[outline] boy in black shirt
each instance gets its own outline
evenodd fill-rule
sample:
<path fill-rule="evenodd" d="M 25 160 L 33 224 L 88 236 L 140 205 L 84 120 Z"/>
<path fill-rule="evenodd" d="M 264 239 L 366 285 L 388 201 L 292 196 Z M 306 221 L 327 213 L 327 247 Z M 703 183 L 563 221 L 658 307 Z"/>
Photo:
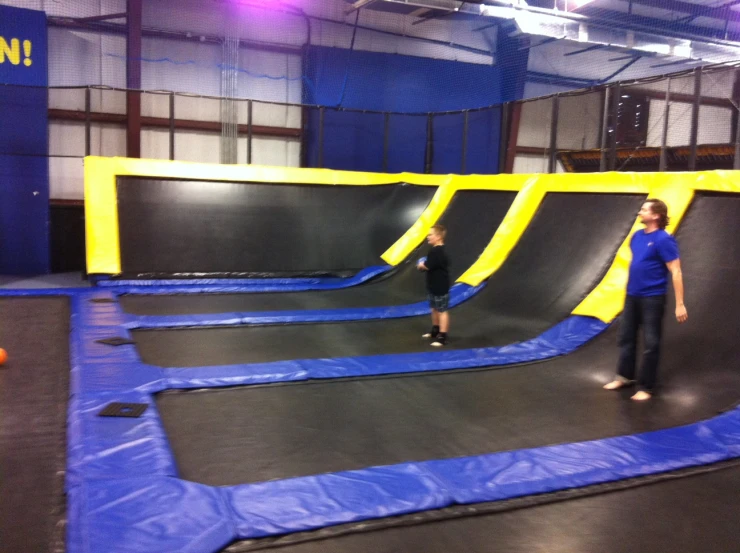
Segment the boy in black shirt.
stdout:
<path fill-rule="evenodd" d="M 450 282 L 448 269 L 449 261 L 445 253 L 444 240 L 446 233 L 445 227 L 441 225 L 433 225 L 427 237 L 428 243 L 432 246 L 426 258 L 421 259 L 417 266 L 418 270 L 426 271 L 426 283 L 431 310 L 432 326 L 431 332 L 423 335 L 423 337 L 432 339 L 431 346 L 440 347 L 445 345 L 449 326 L 449 315 L 448 311 Z"/>

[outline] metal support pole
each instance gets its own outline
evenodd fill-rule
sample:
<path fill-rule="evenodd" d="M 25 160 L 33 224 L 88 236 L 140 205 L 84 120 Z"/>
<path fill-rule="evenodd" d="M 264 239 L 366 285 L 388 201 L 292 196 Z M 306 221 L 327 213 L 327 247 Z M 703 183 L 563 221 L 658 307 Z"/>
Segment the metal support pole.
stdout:
<path fill-rule="evenodd" d="M 608 132 L 609 106 L 610 88 L 606 87 L 604 90 L 604 101 L 602 111 L 601 133 L 600 140 L 600 172 L 605 172 L 607 168 L 607 149 L 609 133 Z"/>
<path fill-rule="evenodd" d="M 665 98 L 665 103 L 663 113 L 663 128 L 662 132 L 661 143 L 659 167 L 659 171 L 663 172 L 667 170 L 667 136 L 669 127 L 670 99 L 671 79 L 670 76 L 667 80 L 667 88 Z"/>
<path fill-rule="evenodd" d="M 521 117 L 524 104 L 520 101 L 511 103 L 511 108 L 509 112 L 509 119 L 507 124 L 506 151 L 505 163 L 503 172 L 509 174 L 514 173 L 514 168 L 517 154 L 518 138 L 521 122 Z"/>
<path fill-rule="evenodd" d="M 433 166 L 433 116 L 430 112 L 427 117 L 426 147 L 425 154 L 425 164 L 424 173 L 431 173 Z"/>
<path fill-rule="evenodd" d="M 559 96 L 555 95 L 552 100 L 550 134 L 548 163 L 548 173 L 554 173 L 556 169 L 557 141 L 557 134 L 559 111 Z"/>
<path fill-rule="evenodd" d="M 141 66 L 142 44 L 142 0 L 127 0 L 126 69 L 126 86 L 128 90 L 126 94 L 127 110 L 127 133 L 126 137 L 127 143 L 127 157 L 139 158 L 141 153 L 141 92 Z"/>
<path fill-rule="evenodd" d="M 612 125 L 610 143 L 610 149 L 608 163 L 608 167 L 610 171 L 616 170 L 617 158 L 617 136 L 619 113 L 619 105 L 621 101 L 621 85 L 617 82 L 612 93 Z"/>
<path fill-rule="evenodd" d="M 701 98 L 701 92 L 702 72 L 701 68 L 696 68 L 694 72 L 694 99 L 692 109 L 690 144 L 690 153 L 688 165 L 688 171 L 696 171 L 697 151 L 698 129 Z"/>
<path fill-rule="evenodd" d="M 382 171 L 387 173 L 388 169 L 388 159 L 389 143 L 390 117 L 390 113 L 384 113 L 384 135 L 383 150 Z"/>
<path fill-rule="evenodd" d="M 735 149 L 733 165 L 733 169 L 740 170 L 740 124 L 736 124 L 735 143 Z"/>
<path fill-rule="evenodd" d="M 731 120 L 731 127 L 735 143 L 735 147 L 733 165 L 733 169 L 737 170 L 740 169 L 740 86 L 740 69 L 735 69 L 733 83 L 731 101 L 734 109 L 733 110 Z"/>
<path fill-rule="evenodd" d="M 88 86 L 85 90 L 85 156 L 91 156 L 91 90 Z"/>
<path fill-rule="evenodd" d="M 512 107 L 511 102 L 507 102 L 501 105 L 500 130 L 499 136 L 498 169 L 499 174 L 507 172 L 506 167 L 506 162 L 510 135 L 509 130 Z"/>
<path fill-rule="evenodd" d="M 737 128 L 735 130 L 735 158 L 732 163 L 732 168 L 736 170 L 740 169 L 740 125 L 737 125 Z"/>
<path fill-rule="evenodd" d="M 251 99 L 247 101 L 248 112 L 247 135 L 247 164 L 252 164 L 252 158 L 253 152 L 252 148 L 253 126 L 253 102 Z"/>
<path fill-rule="evenodd" d="M 300 167 L 309 167 L 308 151 L 307 142 L 309 123 L 309 119 L 311 116 L 311 112 L 309 108 L 304 105 L 301 109 L 301 125 L 300 148 Z"/>
<path fill-rule="evenodd" d="M 324 165 L 324 129 L 325 109 L 323 106 L 319 108 L 319 127 L 318 150 L 318 157 L 317 166 L 322 169 Z"/>
<path fill-rule="evenodd" d="M 461 164 L 461 174 L 466 174 L 466 168 L 467 146 L 468 139 L 469 117 L 469 111 L 465 110 L 464 115 L 463 127 L 462 136 L 462 141 Z"/>
<path fill-rule="evenodd" d="M 175 157 L 175 95 L 172 91 L 169 96 L 169 159 L 174 161 Z"/>

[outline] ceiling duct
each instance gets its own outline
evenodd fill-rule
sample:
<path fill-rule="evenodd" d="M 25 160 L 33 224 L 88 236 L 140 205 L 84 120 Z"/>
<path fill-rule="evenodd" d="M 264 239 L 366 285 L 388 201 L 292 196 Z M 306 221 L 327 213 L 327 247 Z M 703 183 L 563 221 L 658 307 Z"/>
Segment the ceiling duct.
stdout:
<path fill-rule="evenodd" d="M 550 39 L 562 40 L 582 45 L 620 51 L 628 51 L 637 55 L 673 58 L 700 63 L 726 63 L 740 60 L 740 43 L 686 34 L 671 36 L 656 34 L 655 30 L 638 25 L 617 26 L 610 21 L 568 12 L 532 7 L 523 0 L 501 1 L 483 4 L 450 0 L 359 0 L 352 3 L 350 10 L 364 8 L 410 15 L 422 15 L 427 19 L 435 16 L 484 17 L 515 22 L 518 33 Z"/>

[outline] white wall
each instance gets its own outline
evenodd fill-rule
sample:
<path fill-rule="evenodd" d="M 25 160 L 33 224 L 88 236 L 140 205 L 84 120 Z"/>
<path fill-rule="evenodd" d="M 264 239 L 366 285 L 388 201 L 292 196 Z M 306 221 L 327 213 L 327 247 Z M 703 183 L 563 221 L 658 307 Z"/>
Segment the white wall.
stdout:
<path fill-rule="evenodd" d="M 82 158 L 85 154 L 85 136 L 84 123 L 51 120 L 49 128 L 50 152 L 50 186 L 52 198 L 82 200 L 83 196 L 83 167 Z M 220 133 L 176 130 L 175 139 L 175 156 L 177 160 L 220 163 Z M 254 136 L 252 146 L 252 163 L 261 165 L 300 166 L 300 139 Z M 91 127 L 91 155 L 126 156 L 125 127 L 118 125 L 93 123 Z M 175 95 L 175 113 L 177 118 L 201 121 L 219 122 L 221 101 L 217 99 Z M 300 128 L 301 120 L 300 108 L 254 102 L 254 125 Z M 141 138 L 141 154 L 143 158 L 169 159 L 169 129 L 143 128 Z M 94 112 L 126 114 L 126 94 L 122 91 L 92 89 L 91 94 L 91 107 Z M 49 106 L 53 109 L 84 111 L 84 89 L 50 89 Z M 147 116 L 169 118 L 170 94 L 144 93 L 142 97 L 142 115 Z M 239 137 L 238 163 L 246 163 L 247 138 Z M 248 123 L 247 101 L 238 102 L 239 123 Z"/>
<path fill-rule="evenodd" d="M 79 200 L 83 199 L 83 160 L 85 145 L 85 127 L 83 123 L 60 121 L 51 121 L 49 127 L 50 157 L 49 161 L 50 179 L 50 198 L 55 199 L 70 199 Z M 91 125 L 91 154 L 103 156 L 125 156 L 126 150 L 125 128 L 121 126 L 95 123 Z M 61 156 L 78 156 L 76 157 L 59 157 Z"/>
<path fill-rule="evenodd" d="M 560 92 L 567 92 L 571 90 L 571 88 L 560 86 L 556 84 L 547 84 L 539 82 L 533 82 L 529 81 L 525 83 L 524 92 L 524 98 L 534 98 L 548 95 Z"/>
<path fill-rule="evenodd" d="M 217 96 L 221 95 L 221 72 L 219 68 L 222 58 L 222 50 L 220 46 L 208 43 L 187 42 L 147 37 L 142 39 L 142 90 L 163 90 Z"/>
<path fill-rule="evenodd" d="M 119 13 L 125 11 L 126 5 L 126 0 L 2 0 L 2 4 L 21 8 L 44 11 L 51 16 L 86 17 L 94 16 L 109 13 Z"/>
<path fill-rule="evenodd" d="M 549 146 L 550 138 L 550 128 L 552 108 L 552 104 L 550 99 L 525 102 L 522 105 L 522 109 L 520 117 L 520 124 L 518 132 L 517 146 L 540 147 L 544 148 Z"/>
<path fill-rule="evenodd" d="M 524 173 L 528 174 L 533 173 L 547 173 L 548 161 L 546 156 L 542 156 L 530 154 L 516 154 L 513 167 L 513 173 Z"/>
<path fill-rule="evenodd" d="M 699 126 L 697 138 L 697 144 L 716 144 L 732 142 L 731 129 L 732 110 L 716 106 L 701 105 L 699 112 Z M 669 113 L 669 122 L 666 142 L 667 146 L 687 146 L 690 142 L 691 118 L 693 107 L 690 103 L 671 102 Z M 653 99 L 650 102 L 650 108 L 647 145 L 657 147 L 661 146 L 663 128 L 665 101 Z"/>
<path fill-rule="evenodd" d="M 560 149 L 571 149 L 578 150 L 595 148 L 599 147 L 599 129 L 601 121 L 602 97 L 600 93 L 590 93 L 577 96 L 565 96 L 560 98 L 556 147 Z"/>
<path fill-rule="evenodd" d="M 192 34 L 194 41 L 201 36 L 224 36 L 228 27 L 244 40 L 297 48 L 307 42 L 307 22 L 303 17 L 281 11 L 278 4 L 267 4 L 271 9 L 202 0 L 147 0 L 144 4 L 143 23 L 145 27 Z M 387 30 L 400 36 L 363 30 L 357 32 L 354 49 L 487 64 L 492 63 L 492 57 L 447 46 L 452 42 L 487 51 L 495 41 L 495 29 L 473 32 L 480 22 L 475 20 L 454 21 L 449 19 L 431 20 L 419 25 L 410 25 L 415 18 L 370 10 L 360 10 L 359 25 Z M 220 78 L 221 46 L 205 42 L 189 42 L 144 37 L 142 48 L 142 89 L 185 91 L 198 94 L 220 95 Z M 50 85 L 98 84 L 119 87 L 125 87 L 125 42 L 124 37 L 50 28 Z M 301 96 L 300 59 L 297 49 L 295 55 L 243 49 L 240 54 L 239 96 L 257 99 L 298 102 Z M 125 11 L 125 0 L 17 0 L 8 4 L 37 9 L 46 9 L 48 15 L 78 17 Z M 312 44 L 345 48 L 350 46 L 353 26 L 312 19 Z M 355 14 L 346 15 L 348 4 L 342 0 L 313 0 L 301 5 L 309 15 L 353 24 Z M 438 43 L 420 41 L 413 37 L 432 38 Z"/>
<path fill-rule="evenodd" d="M 530 154 L 517 154 L 514 161 L 513 173 L 523 174 L 542 173 L 547 173 L 548 165 L 548 158 L 545 156 Z M 556 160 L 556 173 L 561 173 L 565 172 L 563 165 L 559 160 Z"/>
<path fill-rule="evenodd" d="M 702 77 L 701 96 L 728 99 L 732 97 L 732 92 L 735 70 L 732 68 L 727 70 L 721 70 L 707 71 L 703 73 Z M 694 95 L 694 76 L 690 74 L 685 76 L 671 78 L 670 88 L 671 94 L 683 94 Z M 655 90 L 663 92 L 667 91 L 667 78 L 650 84 L 649 82 L 633 85 L 637 88 Z"/>
<path fill-rule="evenodd" d="M 601 97 L 599 93 L 574 96 L 560 97 L 556 146 L 559 149 L 588 149 L 598 147 L 599 141 L 598 131 L 601 117 Z M 552 113 L 552 99 L 523 102 L 517 141 L 517 146 L 535 147 L 546 148 L 550 146 L 550 128 Z"/>

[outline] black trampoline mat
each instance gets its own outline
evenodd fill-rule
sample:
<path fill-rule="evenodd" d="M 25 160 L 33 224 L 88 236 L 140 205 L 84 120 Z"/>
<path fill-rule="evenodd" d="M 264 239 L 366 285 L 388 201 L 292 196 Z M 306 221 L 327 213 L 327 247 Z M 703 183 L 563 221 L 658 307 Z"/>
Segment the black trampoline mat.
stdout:
<path fill-rule="evenodd" d="M 424 279 L 416 268 L 416 262 L 429 248 L 425 245 L 416 250 L 401 266 L 375 281 L 345 289 L 323 291 L 239 294 L 135 295 L 123 295 L 119 300 L 124 311 L 139 315 L 165 315 L 227 312 L 326 309 L 397 305 L 416 302 L 425 296 Z M 514 192 L 482 191 L 466 191 L 458 191 L 440 219 L 440 223 L 447 227 L 447 248 L 452 254 L 450 275 L 452 282 L 463 274 L 477 259 L 489 243 L 507 212 L 515 196 Z"/>
<path fill-rule="evenodd" d="M 671 300 L 666 314 L 661 371 L 662 393 L 646 404 L 627 400 L 632 391 L 606 392 L 600 388 L 613 375 L 617 361 L 616 326 L 573 354 L 542 363 L 489 370 L 455 372 L 187 392 L 166 392 L 156 398 L 181 475 L 186 479 L 216 485 L 229 485 L 411 461 L 454 457 L 630 434 L 694 422 L 714 415 L 740 399 L 740 373 L 735 321 L 740 305 L 740 287 L 735 286 L 740 273 L 740 197 L 698 196 L 680 229 L 679 236 L 690 322 L 685 325 L 675 324 Z"/>
<path fill-rule="evenodd" d="M 505 263 L 489 280 L 484 289 L 466 302 L 451 310 L 451 331 L 447 349 L 455 349 L 503 345 L 533 337 L 565 318 L 602 278 L 631 227 L 644 197 L 631 195 L 553 193 L 547 195 L 532 221 Z M 210 328 L 138 330 L 131 333 L 144 362 L 163 367 L 206 366 L 298 359 L 324 358 L 429 351 L 431 346 L 420 337 L 430 326 L 428 316 L 398 319 L 273 326 L 249 326 Z"/>
<path fill-rule="evenodd" d="M 121 260 L 122 271 L 125 275 L 160 276 L 183 274 L 211 273 L 227 276 L 231 274 L 304 274 L 351 271 L 379 264 L 381 255 L 419 218 L 436 191 L 436 187 L 399 184 L 364 186 L 346 186 L 204 181 L 119 177 L 117 181 Z"/>
<path fill-rule="evenodd" d="M 69 300 L 65 298 L 0 298 L 0 346 L 7 350 L 10 359 L 0 369 L 0 551 L 38 553 L 63 550 L 65 509 L 64 476 L 66 453 L 66 411 L 69 376 Z"/>

